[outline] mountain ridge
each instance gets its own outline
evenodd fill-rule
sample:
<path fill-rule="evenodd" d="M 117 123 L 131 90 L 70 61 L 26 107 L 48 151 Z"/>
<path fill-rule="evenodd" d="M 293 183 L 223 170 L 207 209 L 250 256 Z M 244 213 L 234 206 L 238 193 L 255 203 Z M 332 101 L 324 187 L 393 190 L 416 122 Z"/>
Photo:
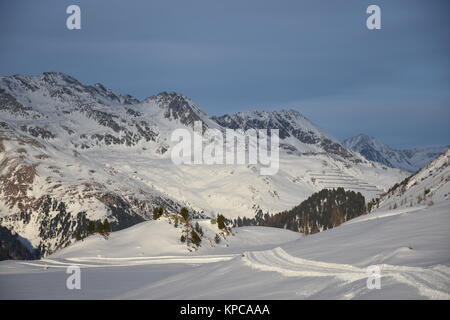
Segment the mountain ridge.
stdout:
<path fill-rule="evenodd" d="M 390 167 L 397 168 L 410 172 L 415 172 L 423 167 L 438 156 L 438 155 L 446 150 L 449 146 L 401 149 L 395 149 L 376 139 L 365 134 L 359 134 L 350 138 L 346 139 L 342 142 L 347 148 L 359 153 L 369 160 L 378 162 Z"/>
<path fill-rule="evenodd" d="M 370 205 L 371 209 L 393 209 L 417 206 L 432 206 L 439 203 L 450 201 L 450 148 L 449 148 L 423 168 L 392 187 L 378 199 L 374 199 Z"/>

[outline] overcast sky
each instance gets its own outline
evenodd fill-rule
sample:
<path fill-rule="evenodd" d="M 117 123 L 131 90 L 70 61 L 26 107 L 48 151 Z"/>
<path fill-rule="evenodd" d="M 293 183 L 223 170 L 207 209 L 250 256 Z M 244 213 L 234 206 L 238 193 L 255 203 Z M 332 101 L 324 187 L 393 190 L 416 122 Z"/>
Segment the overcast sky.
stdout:
<path fill-rule="evenodd" d="M 62 71 L 87 84 L 100 82 L 115 91 L 143 98 L 162 91 L 177 91 L 190 97 L 205 111 L 213 115 L 256 109 L 270 110 L 288 108 L 297 109 L 326 131 L 341 139 L 363 132 L 397 148 L 450 144 L 450 1 L 376 0 L 158 0 L 133 1 L 101 0 L 46 0 L 14 1 L 0 1 L 0 75 L 22 74 L 37 75 L 45 71 Z M 66 29 L 66 7 L 74 3 L 81 7 L 82 30 Z M 366 25 L 366 9 L 371 3 L 381 6 L 381 30 L 367 30 Z"/>

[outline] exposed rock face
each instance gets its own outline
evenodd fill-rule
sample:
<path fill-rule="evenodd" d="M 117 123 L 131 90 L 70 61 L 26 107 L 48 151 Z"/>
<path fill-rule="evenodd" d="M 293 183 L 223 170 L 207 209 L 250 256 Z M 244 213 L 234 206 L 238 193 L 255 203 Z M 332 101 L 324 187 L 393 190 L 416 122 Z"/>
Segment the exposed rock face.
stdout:
<path fill-rule="evenodd" d="M 178 94 L 174 92 L 169 93 L 165 92 L 149 97 L 143 102 L 152 102 L 157 104 L 160 108 L 164 110 L 164 116 L 169 119 L 173 119 L 178 120 L 183 124 L 187 126 L 192 126 L 195 121 L 203 121 L 203 118 L 208 116 L 204 112 L 197 107 L 186 97 L 182 95 Z"/>
<path fill-rule="evenodd" d="M 0 225 L 0 260 L 11 260 L 9 259 L 18 260 L 30 260 L 39 258 L 39 254 L 31 249 L 31 250 L 21 241 L 19 236 L 5 227 Z"/>
<path fill-rule="evenodd" d="M 261 111 L 242 112 L 232 115 L 227 115 L 212 117 L 217 123 L 226 128 L 246 130 L 251 129 L 278 129 L 280 139 L 285 140 L 282 144 L 285 149 L 301 152 L 305 148 L 302 146 L 307 145 L 311 151 L 317 153 L 324 152 L 347 158 L 353 158 L 352 154 L 335 139 L 318 130 L 316 126 L 298 112 L 294 110 L 282 110 L 273 112 Z"/>

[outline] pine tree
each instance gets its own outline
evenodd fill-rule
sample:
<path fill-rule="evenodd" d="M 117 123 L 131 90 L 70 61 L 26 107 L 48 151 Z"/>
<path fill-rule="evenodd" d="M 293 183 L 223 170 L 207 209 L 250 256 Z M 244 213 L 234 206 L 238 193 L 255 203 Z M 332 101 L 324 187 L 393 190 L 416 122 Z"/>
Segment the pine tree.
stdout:
<path fill-rule="evenodd" d="M 203 231 L 198 222 L 196 222 L 195 227 L 195 231 L 201 236 L 203 236 Z"/>
<path fill-rule="evenodd" d="M 191 233 L 191 239 L 192 243 L 198 246 L 200 246 L 201 241 L 201 237 L 194 231 L 196 230 L 192 230 Z"/>
<path fill-rule="evenodd" d="M 217 217 L 217 220 L 218 228 L 222 230 L 225 229 L 226 229 L 225 221 L 225 217 L 221 214 L 220 213 Z"/>
<path fill-rule="evenodd" d="M 87 226 L 87 231 L 88 235 L 90 235 L 94 233 L 95 231 L 95 225 L 94 221 L 90 220 L 89 219 L 88 228 Z"/>
<path fill-rule="evenodd" d="M 103 231 L 103 222 L 102 224 L 101 220 L 97 220 L 95 224 L 95 232 L 100 233 L 104 232 Z"/>
<path fill-rule="evenodd" d="M 332 227 L 334 227 L 338 226 L 342 223 L 344 219 L 343 219 L 341 211 L 337 206 L 333 206 L 331 210 L 331 223 Z"/>
<path fill-rule="evenodd" d="M 162 216 L 163 212 L 163 208 L 159 207 L 155 207 L 154 209 L 153 207 L 153 219 L 156 220 L 160 217 Z"/>
<path fill-rule="evenodd" d="M 109 222 L 105 217 L 103 224 L 103 231 L 105 234 L 109 234 L 110 230 L 111 232 L 111 227 Z"/>
<path fill-rule="evenodd" d="M 189 220 L 189 212 L 187 208 L 183 207 L 180 211 L 180 215 L 182 216 L 186 223 L 187 224 Z"/>

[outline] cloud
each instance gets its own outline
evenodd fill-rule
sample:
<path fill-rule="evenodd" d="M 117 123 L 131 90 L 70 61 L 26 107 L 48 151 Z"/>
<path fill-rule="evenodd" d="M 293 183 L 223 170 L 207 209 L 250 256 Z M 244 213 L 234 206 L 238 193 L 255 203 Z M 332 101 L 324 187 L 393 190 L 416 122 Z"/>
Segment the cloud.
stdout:
<path fill-rule="evenodd" d="M 340 138 L 365 131 L 390 144 L 404 145 L 449 143 L 450 73 L 450 23 L 446 15 L 450 6 L 448 1 L 379 1 L 255 0 L 239 1 L 181 0 L 123 1 L 113 0 L 103 1 L 77 0 L 82 11 L 82 31 L 70 31 L 65 28 L 66 9 L 70 1 L 28 1 L 1 2 L 0 36 L 3 44 L 0 54 L 0 74 L 5 75 L 14 73 L 37 74 L 51 69 L 66 72 L 87 83 L 101 82 L 119 92 L 129 93 L 142 98 L 163 90 L 179 91 L 189 96 L 211 115 L 248 109 L 261 108 L 271 109 L 287 106 L 296 107 L 329 132 Z M 366 7 L 373 3 L 380 5 L 382 12 L 382 30 L 370 31 L 365 27 Z M 433 126 L 433 130 L 425 131 L 426 126 Z M 345 116 L 355 120 L 347 122 Z"/>

